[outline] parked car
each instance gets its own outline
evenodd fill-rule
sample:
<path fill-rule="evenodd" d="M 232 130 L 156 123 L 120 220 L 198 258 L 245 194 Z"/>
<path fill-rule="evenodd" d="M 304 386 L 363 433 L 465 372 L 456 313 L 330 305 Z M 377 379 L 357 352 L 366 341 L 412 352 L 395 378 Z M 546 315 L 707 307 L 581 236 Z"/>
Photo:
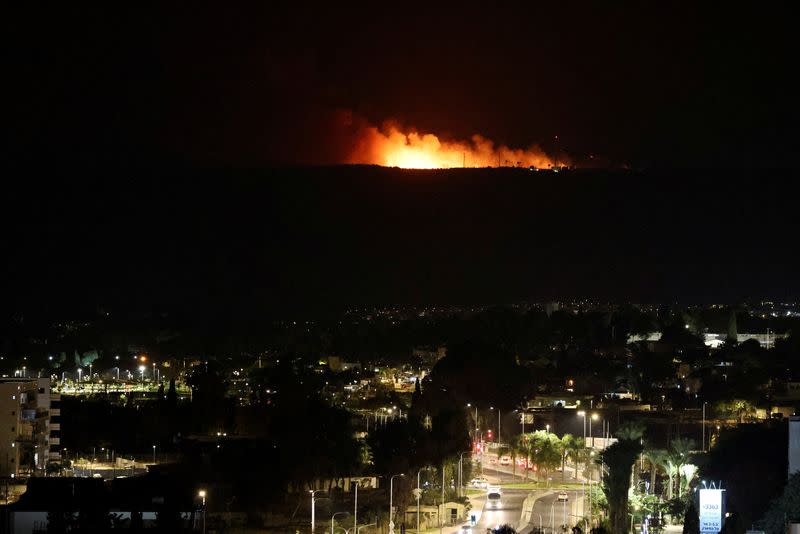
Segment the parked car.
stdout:
<path fill-rule="evenodd" d="M 569 500 L 568 493 L 565 491 L 560 491 L 557 497 L 557 501 L 560 502 L 566 502 Z"/>

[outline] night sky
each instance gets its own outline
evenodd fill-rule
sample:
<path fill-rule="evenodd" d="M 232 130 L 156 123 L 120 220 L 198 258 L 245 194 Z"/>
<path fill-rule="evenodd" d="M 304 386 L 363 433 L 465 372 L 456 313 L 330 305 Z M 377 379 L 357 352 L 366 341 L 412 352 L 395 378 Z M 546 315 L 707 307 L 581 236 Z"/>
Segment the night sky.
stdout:
<path fill-rule="evenodd" d="M 319 7 L 175 7 L 79 10 L 69 5 L 16 13 L 3 22 L 12 46 L 7 50 L 5 76 L 8 138 L 0 152 L 6 172 L 3 199 L 3 314 L 25 309 L 66 316 L 107 307 L 181 310 L 212 314 L 308 313 L 364 304 L 494 302 L 588 296 L 620 300 L 735 300 L 745 298 L 797 296 L 797 123 L 796 42 L 791 14 L 774 5 L 701 6 L 688 3 L 575 4 L 570 11 L 533 6 L 410 6 L 382 4 L 356 9 L 332 3 Z M 539 143 L 545 150 L 564 151 L 580 163 L 592 155 L 609 167 L 633 169 L 544 175 L 512 170 L 427 173 L 313 166 L 340 163 L 352 140 L 340 119 L 343 109 L 374 125 L 390 119 L 453 140 L 477 133 L 515 147 Z"/>
<path fill-rule="evenodd" d="M 121 158 L 187 161 L 193 165 L 257 166 L 269 163 L 338 163 L 349 142 L 335 112 L 346 109 L 376 125 L 388 119 L 448 138 L 463 139 L 475 133 L 514 147 L 539 143 L 550 150 L 564 150 L 580 161 L 592 154 L 611 164 L 652 167 L 797 167 L 797 104 L 795 16 L 780 3 L 622 2 L 618 3 L 571 3 L 569 8 L 549 8 L 536 1 L 504 6 L 377 3 L 369 7 L 336 2 L 282 6 L 264 2 L 225 7 L 215 4 L 123 9 L 117 5 L 85 10 L 66 5 L 6 17 L 10 44 L 6 80 L 13 93 L 13 142 L 3 150 L 38 163 L 44 155 L 70 160 L 119 163 Z"/>

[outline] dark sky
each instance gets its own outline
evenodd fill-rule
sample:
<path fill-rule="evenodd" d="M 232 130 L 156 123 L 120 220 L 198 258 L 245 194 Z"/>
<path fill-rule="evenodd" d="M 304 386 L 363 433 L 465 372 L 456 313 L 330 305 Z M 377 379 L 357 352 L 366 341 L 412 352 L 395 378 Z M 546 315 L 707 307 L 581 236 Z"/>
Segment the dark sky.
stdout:
<path fill-rule="evenodd" d="M 169 170 L 66 179 L 62 181 L 28 180 L 3 207 L 5 267 L 2 277 L 3 307 L 65 315 L 77 310 L 92 314 L 98 305 L 114 310 L 178 311 L 225 317 L 293 316 L 374 304 L 508 303 L 523 300 L 592 297 L 617 301 L 670 302 L 674 301 L 727 302 L 766 297 L 795 298 L 799 295 L 796 196 L 786 187 L 787 173 L 688 172 L 610 173 L 595 171 L 553 174 L 512 169 L 431 171 L 406 171 L 365 167 L 202 172 Z"/>
<path fill-rule="evenodd" d="M 373 303 L 488 302 L 590 295 L 618 300 L 721 299 L 797 295 L 797 96 L 794 18 L 777 4 L 625 3 L 572 4 L 571 10 L 524 6 L 409 7 L 386 3 L 355 9 L 336 3 L 280 7 L 264 2 L 258 7 L 200 6 L 81 10 L 69 4 L 4 16 L 6 103 L 2 208 L 4 308 L 45 310 L 57 315 L 96 307 L 174 309 L 221 314 L 326 309 Z M 628 164 L 642 173 L 543 176 L 509 171 L 435 175 L 356 169 L 287 169 L 276 164 L 337 163 L 348 146 L 335 117 L 344 108 L 376 124 L 388 119 L 457 139 L 477 133 L 516 147 L 537 143 L 582 158 L 592 153 L 615 165 Z"/>
<path fill-rule="evenodd" d="M 645 166 L 796 167 L 798 107 L 797 103 L 795 17 L 782 3 L 626 2 L 569 3 L 570 8 L 551 8 L 538 1 L 507 5 L 375 3 L 368 7 L 329 2 L 322 4 L 260 2 L 226 7 L 219 4 L 123 8 L 117 5 L 83 11 L 69 4 L 5 18 L 10 43 L 5 84 L 13 89 L 12 142 L 3 149 L 15 160 L 25 157 L 39 162 L 45 152 L 56 158 L 83 161 L 164 158 L 200 165 L 258 166 L 268 162 L 313 163 L 340 161 L 344 141 L 332 119 L 334 110 L 349 109 L 375 123 L 389 119 L 455 139 L 478 133 L 514 147 L 540 143 L 546 148 L 565 150 L 579 160 L 593 153 L 611 162 Z"/>

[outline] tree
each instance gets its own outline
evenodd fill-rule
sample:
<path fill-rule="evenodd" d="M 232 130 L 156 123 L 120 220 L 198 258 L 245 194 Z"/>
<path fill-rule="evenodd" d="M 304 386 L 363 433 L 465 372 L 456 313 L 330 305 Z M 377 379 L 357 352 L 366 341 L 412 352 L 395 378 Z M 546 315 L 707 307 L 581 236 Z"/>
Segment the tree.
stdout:
<path fill-rule="evenodd" d="M 565 434 L 561 441 L 565 441 L 564 447 L 566 451 L 566 455 L 571 458 L 574 463 L 574 472 L 575 470 L 574 478 L 577 479 L 578 473 L 578 463 L 585 460 L 586 456 L 586 449 L 584 441 L 582 437 L 574 437 L 569 434 Z"/>
<path fill-rule="evenodd" d="M 684 519 L 683 534 L 699 534 L 699 515 L 693 499 L 692 499 L 687 508 Z"/>
<path fill-rule="evenodd" d="M 141 511 L 137 510 L 133 510 L 131 513 L 130 528 L 131 533 L 137 533 L 141 532 L 144 528 L 143 519 L 143 515 Z"/>
<path fill-rule="evenodd" d="M 642 446 L 640 442 L 641 433 L 637 433 L 635 428 L 621 428 L 618 434 L 618 441 L 604 450 L 600 457 L 602 462 L 608 467 L 602 478 L 602 488 L 608 501 L 611 530 L 612 534 L 622 534 L 627 532 L 628 514 L 628 496 L 630 485 L 632 467 L 642 450 Z"/>
<path fill-rule="evenodd" d="M 175 407 L 177 404 L 177 395 L 175 379 L 171 378 L 169 382 L 169 386 L 166 397 L 168 407 Z"/>
<path fill-rule="evenodd" d="M 47 534 L 64 534 L 70 529 L 73 523 L 73 516 L 72 512 L 65 509 L 65 508 L 55 505 L 47 512 Z"/>
<path fill-rule="evenodd" d="M 795 522 L 800 520 L 800 474 L 796 473 L 789 478 L 781 496 L 773 501 L 764 517 L 764 530 L 769 534 L 783 534 L 786 530 L 785 526 L 787 521 Z"/>
<path fill-rule="evenodd" d="M 569 434 L 565 434 L 559 441 L 558 445 L 558 449 L 561 456 L 562 482 L 565 482 L 566 472 L 566 459 L 568 455 L 569 449 L 569 442 L 573 441 L 573 437 Z"/>
<path fill-rule="evenodd" d="M 788 466 L 786 447 L 788 440 L 788 425 L 784 422 L 770 422 L 766 424 L 750 425 L 742 425 L 724 432 L 714 447 L 709 451 L 700 467 L 700 477 L 706 480 L 720 481 L 726 489 L 727 510 L 737 519 L 728 528 L 739 532 L 737 525 L 742 526 L 742 531 L 755 521 L 762 517 L 769 507 L 772 499 L 780 495 L 785 485 Z M 753 491 L 753 480 L 758 480 L 758 491 Z"/>
<path fill-rule="evenodd" d="M 668 456 L 667 450 L 659 449 L 645 449 L 644 454 L 650 465 L 650 487 L 652 492 L 655 492 L 657 477 L 659 469 L 667 472 Z"/>
<path fill-rule="evenodd" d="M 539 472 L 544 471 L 546 475 L 553 469 L 560 465 L 562 461 L 562 454 L 560 451 L 560 441 L 557 436 L 546 431 L 540 430 L 531 434 L 531 439 L 532 457 L 537 467 Z"/>
<path fill-rule="evenodd" d="M 694 440 L 686 438 L 678 438 L 671 441 L 670 460 L 674 467 L 674 473 L 670 474 L 677 478 L 677 496 L 681 497 L 683 493 L 682 478 L 685 466 L 689 463 L 689 458 L 691 451 L 695 449 L 696 445 Z M 672 484 L 672 478 L 669 483 Z"/>

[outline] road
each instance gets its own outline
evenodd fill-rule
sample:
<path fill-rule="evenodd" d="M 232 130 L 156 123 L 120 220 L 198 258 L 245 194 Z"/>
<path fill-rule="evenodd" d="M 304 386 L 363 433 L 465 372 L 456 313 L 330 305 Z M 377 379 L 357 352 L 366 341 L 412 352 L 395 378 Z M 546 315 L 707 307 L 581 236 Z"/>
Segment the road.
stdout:
<path fill-rule="evenodd" d="M 503 489 L 500 504 L 495 508 L 491 508 L 485 504 L 480 514 L 479 519 L 475 527 L 473 527 L 473 534 L 485 534 L 487 529 L 493 529 L 500 525 L 508 524 L 516 529 L 519 523 L 522 511 L 522 504 L 529 492 L 526 490 Z"/>
<path fill-rule="evenodd" d="M 526 534 L 531 531 L 541 527 L 546 534 L 557 533 L 561 532 L 561 526 L 565 524 L 569 527 L 574 526 L 582 516 L 582 492 L 578 490 L 567 490 L 569 500 L 565 502 L 558 502 L 557 497 L 559 490 L 545 492 L 536 501 L 533 507 L 529 524 L 522 529 L 522 534 Z"/>

